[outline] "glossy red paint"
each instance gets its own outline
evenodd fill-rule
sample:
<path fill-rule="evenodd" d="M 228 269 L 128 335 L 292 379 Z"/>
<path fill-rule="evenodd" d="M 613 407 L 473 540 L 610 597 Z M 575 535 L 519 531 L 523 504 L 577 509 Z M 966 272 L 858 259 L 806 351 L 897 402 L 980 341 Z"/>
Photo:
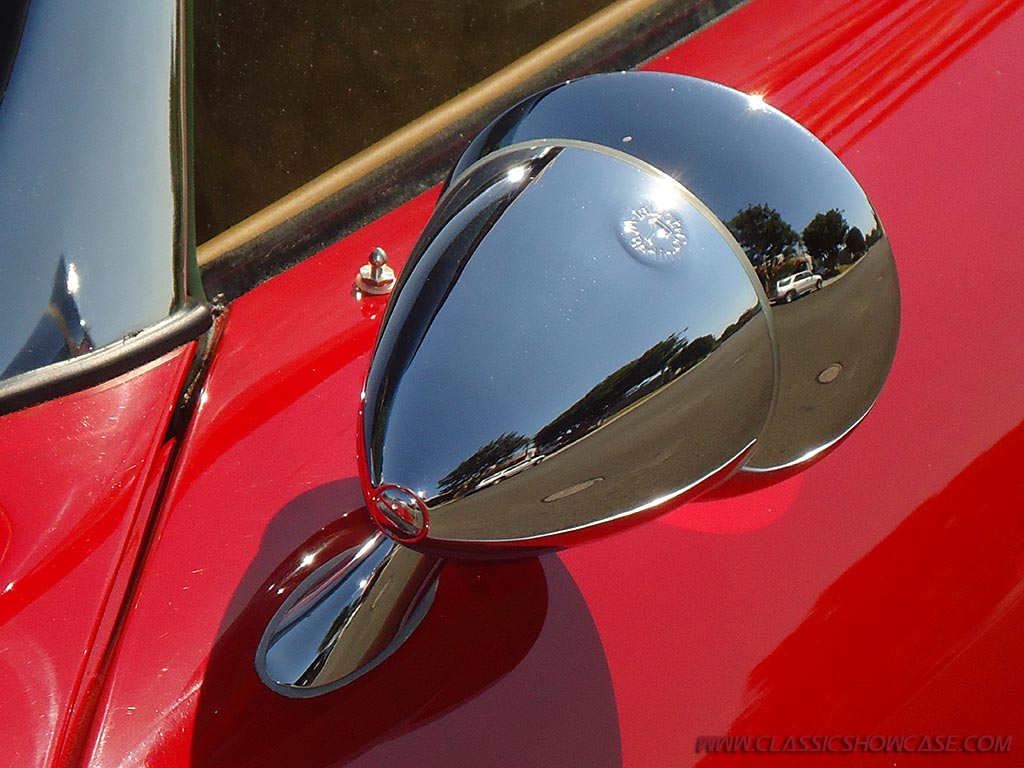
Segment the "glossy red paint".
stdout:
<path fill-rule="evenodd" d="M 0 721 L 0 737 L 8 764 L 46 766 L 58 761 L 66 739 L 88 698 L 95 695 L 96 677 L 126 588 L 125 582 L 169 455 L 165 438 L 170 417 L 196 345 L 187 345 L 152 363 L 100 386 L 0 417 L 0 463 L 4 475 L 0 490 L 0 659 L 0 699 L 4 716 Z"/>
<path fill-rule="evenodd" d="M 697 735 L 731 733 L 1006 733 L 1024 750 L 1020 660 L 1024 658 L 1021 452 L 1024 438 L 1024 330 L 1015 210 L 1023 196 L 1024 62 L 1018 54 L 1024 19 L 1019 3 L 754 1 L 650 64 L 652 68 L 699 75 L 756 93 L 819 132 L 857 175 L 887 227 L 899 267 L 903 300 L 901 343 L 889 381 L 870 417 L 828 457 L 782 484 L 733 498 L 686 505 L 651 523 L 538 561 L 446 566 L 433 611 L 406 645 L 370 675 L 320 698 L 294 701 L 272 693 L 258 681 L 252 660 L 267 621 L 299 578 L 370 530 L 353 459 L 359 393 L 385 302 L 350 295 L 355 272 L 373 247 L 382 245 L 399 268 L 433 206 L 436 191 L 422 196 L 239 299 L 231 310 L 200 406 L 188 434 L 89 738 L 93 765 L 498 765 L 676 766 L 733 761 L 694 753 Z M 848 764 L 892 764 L 893 756 L 852 755 Z M 972 764 L 1012 764 L 1012 754 L 978 758 Z M 741 756 L 734 761 L 781 761 L 786 757 Z M 937 759 L 899 755 L 899 765 Z"/>

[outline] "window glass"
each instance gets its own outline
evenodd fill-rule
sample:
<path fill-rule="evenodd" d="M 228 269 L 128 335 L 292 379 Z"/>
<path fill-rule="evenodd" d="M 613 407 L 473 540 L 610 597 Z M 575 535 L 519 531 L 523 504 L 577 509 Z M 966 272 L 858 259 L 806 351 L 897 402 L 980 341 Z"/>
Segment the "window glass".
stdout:
<path fill-rule="evenodd" d="M 275 0 L 210 0 L 195 4 L 196 159 L 197 169 L 197 239 L 202 243 L 451 98 L 610 4 L 609 0 L 451 0 L 429 3 L 418 0 L 294 0 L 286 3 Z"/>
<path fill-rule="evenodd" d="M 0 380 L 104 346 L 166 317 L 175 301 L 175 203 L 170 136 L 170 69 L 176 8 L 174 0 L 92 0 L 32 0 L 19 37 L 6 44 L 10 76 L 0 104 L 0 354 Z"/>

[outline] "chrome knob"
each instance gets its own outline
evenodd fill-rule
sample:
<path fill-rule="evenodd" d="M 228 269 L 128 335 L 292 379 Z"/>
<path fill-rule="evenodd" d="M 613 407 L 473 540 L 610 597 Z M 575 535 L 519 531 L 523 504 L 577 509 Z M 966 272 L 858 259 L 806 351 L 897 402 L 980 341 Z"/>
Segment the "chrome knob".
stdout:
<path fill-rule="evenodd" d="M 382 295 L 390 293 L 395 285 L 395 274 L 391 267 L 387 265 L 387 255 L 383 248 L 377 247 L 369 254 L 368 263 L 361 267 L 356 279 L 356 287 L 359 291 L 372 295 Z"/>

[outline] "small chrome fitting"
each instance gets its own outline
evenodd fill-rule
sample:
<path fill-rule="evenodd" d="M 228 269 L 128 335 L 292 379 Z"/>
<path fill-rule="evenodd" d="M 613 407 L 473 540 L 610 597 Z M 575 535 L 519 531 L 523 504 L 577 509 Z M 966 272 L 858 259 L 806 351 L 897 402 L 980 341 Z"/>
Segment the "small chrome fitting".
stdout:
<path fill-rule="evenodd" d="M 387 265 L 387 255 L 383 248 L 377 246 L 368 257 L 368 263 L 360 268 L 356 281 L 356 288 L 363 293 L 373 295 L 385 295 L 390 293 L 394 287 L 396 281 L 393 269 Z"/>

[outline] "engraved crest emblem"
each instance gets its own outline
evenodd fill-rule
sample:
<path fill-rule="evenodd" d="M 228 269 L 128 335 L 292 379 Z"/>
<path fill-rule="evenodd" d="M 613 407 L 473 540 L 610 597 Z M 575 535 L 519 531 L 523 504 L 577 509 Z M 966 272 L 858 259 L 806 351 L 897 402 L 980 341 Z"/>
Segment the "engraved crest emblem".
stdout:
<path fill-rule="evenodd" d="M 646 263 L 660 264 L 675 261 L 687 242 L 687 237 L 679 215 L 669 210 L 659 209 L 650 204 L 631 209 L 629 217 L 622 221 L 620 231 L 621 240 L 633 256 Z"/>

